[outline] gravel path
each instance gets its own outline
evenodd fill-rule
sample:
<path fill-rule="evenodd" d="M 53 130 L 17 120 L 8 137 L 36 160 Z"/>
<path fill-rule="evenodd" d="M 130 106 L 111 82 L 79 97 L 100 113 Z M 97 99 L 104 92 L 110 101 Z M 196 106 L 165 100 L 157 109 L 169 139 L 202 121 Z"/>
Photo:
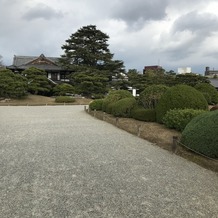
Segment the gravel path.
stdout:
<path fill-rule="evenodd" d="M 111 217 L 120 218 L 124 217 L 167 218 L 193 218 L 197 217 L 218 218 L 218 178 L 217 174 L 159 148 L 144 140 L 123 131 L 109 124 L 94 118 L 84 112 L 82 106 L 63 106 L 13 107 L 0 107 L 0 218 L 29 217 L 55 218 L 98 217 L 102 218 Z"/>

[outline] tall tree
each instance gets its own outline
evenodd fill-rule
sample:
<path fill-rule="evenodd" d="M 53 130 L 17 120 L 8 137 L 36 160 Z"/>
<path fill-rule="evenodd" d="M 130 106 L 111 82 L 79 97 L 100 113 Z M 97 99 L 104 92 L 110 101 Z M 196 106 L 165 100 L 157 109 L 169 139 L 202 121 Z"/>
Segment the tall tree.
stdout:
<path fill-rule="evenodd" d="M 123 62 L 118 60 L 114 61 L 112 60 L 113 56 L 108 47 L 109 46 L 108 42 L 109 36 L 101 31 L 97 29 L 95 25 L 89 25 L 81 28 L 70 36 L 70 38 L 66 40 L 66 43 L 62 47 L 64 54 L 60 57 L 60 62 L 66 67 L 74 68 L 80 66 L 88 68 L 92 68 L 100 70 L 104 70 L 115 71 L 117 70 L 122 71 L 124 70 Z"/>
<path fill-rule="evenodd" d="M 76 32 L 70 36 L 70 38 L 66 40 L 66 45 L 65 43 L 62 47 L 65 53 L 65 54 L 61 56 L 70 64 L 78 65 L 82 66 L 97 67 L 105 64 L 107 61 L 112 59 L 113 55 L 108 48 L 108 46 L 107 42 L 109 38 L 110 37 L 106 34 L 97 29 L 95 25 L 88 25 L 90 26 L 85 26 L 81 28 Z"/>
<path fill-rule="evenodd" d="M 108 90 L 113 77 L 120 74 L 125 72 L 124 63 L 120 60 L 113 60 L 113 55 L 110 51 L 108 42 L 109 36 L 101 31 L 97 29 L 95 25 L 89 25 L 81 28 L 71 35 L 70 37 L 62 47 L 65 53 L 61 56 L 60 61 L 63 67 L 70 69 L 74 71 L 70 77 L 70 83 L 75 87 L 75 91 L 80 94 L 87 96 L 101 96 L 105 94 Z"/>

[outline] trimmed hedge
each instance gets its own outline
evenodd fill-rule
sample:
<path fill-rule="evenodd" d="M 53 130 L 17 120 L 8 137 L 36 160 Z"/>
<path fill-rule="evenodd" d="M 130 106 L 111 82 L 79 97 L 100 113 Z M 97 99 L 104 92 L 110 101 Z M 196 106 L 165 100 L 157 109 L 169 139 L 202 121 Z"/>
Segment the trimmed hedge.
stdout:
<path fill-rule="evenodd" d="M 131 117 L 134 119 L 147 122 L 155 122 L 156 120 L 156 113 L 154 109 L 145 109 L 144 107 L 140 106 L 136 106 L 132 109 L 131 113 Z"/>
<path fill-rule="evenodd" d="M 187 124 L 195 117 L 201 114 L 207 112 L 204 110 L 186 109 L 174 109 L 167 111 L 167 112 L 163 118 L 163 124 L 164 124 L 169 128 L 175 129 L 179 131 L 183 131 Z"/>
<path fill-rule="evenodd" d="M 171 109 L 188 109 L 186 108 L 193 109 L 197 109 L 208 110 L 208 105 L 206 100 L 202 93 L 198 91 L 194 88 L 190 86 L 184 85 L 177 85 L 170 88 L 163 94 L 158 103 L 156 109 L 156 114 L 157 122 L 162 123 L 162 120 L 166 113 Z"/>
<path fill-rule="evenodd" d="M 59 96 L 55 98 L 55 102 L 60 103 L 71 103 L 75 102 L 75 99 L 68 96 Z"/>
<path fill-rule="evenodd" d="M 143 108 L 153 109 L 155 108 L 158 102 L 161 97 L 161 96 L 170 88 L 164 85 L 151 85 L 146 88 L 145 88 L 143 92 L 140 93 L 139 99 L 140 103 L 145 107 Z"/>
<path fill-rule="evenodd" d="M 111 114 L 112 112 L 112 104 L 120 100 L 121 99 L 130 97 L 134 98 L 130 92 L 125 90 L 118 90 L 114 91 L 111 91 L 108 95 L 104 100 L 102 106 L 102 110 L 107 113 Z"/>
<path fill-rule="evenodd" d="M 94 100 L 89 104 L 89 108 L 92 110 L 102 110 L 102 107 L 104 99 L 97 99 L 95 100 Z"/>
<path fill-rule="evenodd" d="M 196 151 L 212 158 L 218 158 L 218 134 L 217 136 L 218 130 L 218 111 L 216 110 L 217 111 L 212 111 L 204 113 L 194 118 L 186 127 L 182 133 L 181 142 L 182 143 L 188 147 Z"/>
<path fill-rule="evenodd" d="M 112 114 L 117 117 L 127 117 L 127 118 L 131 117 L 131 111 L 134 106 L 136 103 L 136 102 L 135 98 L 131 97 L 129 98 L 124 98 L 112 104 Z"/>
<path fill-rule="evenodd" d="M 209 104 L 217 104 L 218 102 L 218 93 L 215 87 L 212 85 L 208 83 L 200 83 L 195 86 L 195 87 L 198 91 L 202 92 L 205 96 L 207 101 L 208 101 Z M 209 99 L 207 96 L 207 95 L 209 95 Z"/>
<path fill-rule="evenodd" d="M 74 92 L 74 87 L 72 85 L 65 83 L 60 84 L 56 85 L 53 89 L 54 95 L 60 96 L 64 96 L 68 94 L 73 94 Z"/>

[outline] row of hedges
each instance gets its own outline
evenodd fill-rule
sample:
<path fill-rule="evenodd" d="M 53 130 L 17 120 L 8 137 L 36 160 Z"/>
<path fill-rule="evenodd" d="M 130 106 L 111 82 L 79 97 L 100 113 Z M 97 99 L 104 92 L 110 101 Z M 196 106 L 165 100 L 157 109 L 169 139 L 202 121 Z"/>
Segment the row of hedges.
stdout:
<path fill-rule="evenodd" d="M 130 117 L 138 120 L 152 122 L 158 121 L 160 123 L 164 123 L 167 127 L 176 129 L 182 132 L 182 143 L 196 151 L 211 157 L 216 158 L 218 157 L 218 138 L 217 134 L 218 128 L 218 111 L 208 112 L 208 104 L 205 98 L 205 94 L 192 87 L 185 85 L 178 85 L 170 88 L 166 88 L 161 86 L 157 86 L 157 91 L 155 91 L 155 86 L 146 89 L 138 101 L 127 91 L 124 90 L 111 92 L 105 99 L 94 100 L 90 105 L 90 109 L 95 110 L 102 110 L 115 116 L 122 117 Z M 218 109 L 215 105 L 213 110 Z"/>
<path fill-rule="evenodd" d="M 120 117 L 132 117 L 132 118 L 144 121 L 155 121 L 166 124 L 169 128 L 174 128 L 181 131 L 190 120 L 197 115 L 203 111 L 200 110 L 207 110 L 208 106 L 207 102 L 202 93 L 198 91 L 194 88 L 186 85 L 179 85 L 169 88 L 165 86 L 161 85 L 152 85 L 151 88 L 147 87 L 137 101 L 129 91 L 124 90 L 112 91 L 106 98 L 94 100 L 90 105 L 90 109 L 95 110 L 101 110 L 112 115 Z M 181 111 L 173 112 L 168 112 L 174 109 L 178 109 Z M 193 110 L 186 110 L 191 109 Z"/>

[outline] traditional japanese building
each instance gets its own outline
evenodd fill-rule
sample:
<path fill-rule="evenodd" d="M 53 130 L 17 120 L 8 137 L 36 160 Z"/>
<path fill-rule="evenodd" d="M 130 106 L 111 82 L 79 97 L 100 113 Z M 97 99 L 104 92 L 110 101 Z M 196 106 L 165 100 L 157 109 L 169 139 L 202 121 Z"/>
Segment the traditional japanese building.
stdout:
<path fill-rule="evenodd" d="M 43 70 L 47 73 L 47 78 L 55 83 L 67 82 L 69 81 L 68 76 L 72 71 L 67 70 L 62 68 L 59 63 L 57 57 L 46 57 L 42 54 L 39 56 L 18 56 L 14 55 L 13 64 L 9 66 L 7 66 L 7 69 L 9 69 L 16 73 L 19 73 L 26 69 L 33 67 Z"/>

